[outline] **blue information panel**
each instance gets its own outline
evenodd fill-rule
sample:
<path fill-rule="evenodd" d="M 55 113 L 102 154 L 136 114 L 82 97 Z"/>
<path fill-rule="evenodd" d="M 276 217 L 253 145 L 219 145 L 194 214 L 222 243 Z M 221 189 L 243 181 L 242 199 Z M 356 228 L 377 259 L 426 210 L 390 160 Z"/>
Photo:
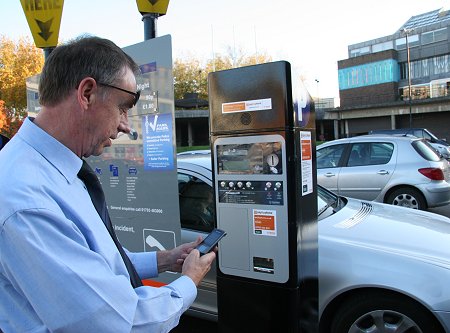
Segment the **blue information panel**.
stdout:
<path fill-rule="evenodd" d="M 168 113 L 167 114 L 145 115 L 142 119 L 143 138 L 144 160 L 144 170 L 173 170 L 174 168 L 173 152 L 172 133 L 172 114 Z"/>

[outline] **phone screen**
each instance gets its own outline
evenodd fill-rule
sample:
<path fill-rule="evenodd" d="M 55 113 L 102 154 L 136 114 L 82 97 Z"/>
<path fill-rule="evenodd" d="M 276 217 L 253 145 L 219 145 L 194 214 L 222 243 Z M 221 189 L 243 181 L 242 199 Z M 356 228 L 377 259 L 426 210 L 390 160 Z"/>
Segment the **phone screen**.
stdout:
<path fill-rule="evenodd" d="M 211 231 L 211 232 L 197 247 L 197 248 L 201 254 L 205 254 L 209 252 L 216 246 L 220 239 L 224 237 L 226 234 L 226 232 L 222 230 L 218 229 L 215 229 Z"/>

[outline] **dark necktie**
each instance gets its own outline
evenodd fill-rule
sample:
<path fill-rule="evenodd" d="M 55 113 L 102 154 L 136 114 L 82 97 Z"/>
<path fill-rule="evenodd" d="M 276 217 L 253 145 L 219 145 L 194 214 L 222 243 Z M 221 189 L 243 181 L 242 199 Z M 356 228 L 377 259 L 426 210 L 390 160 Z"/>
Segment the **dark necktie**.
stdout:
<path fill-rule="evenodd" d="M 109 232 L 109 233 L 122 257 L 130 276 L 130 281 L 133 287 L 135 288 L 143 285 L 141 280 L 133 265 L 118 240 L 112 225 L 110 217 L 108 212 L 104 194 L 100 183 L 96 175 L 87 163 L 87 162 L 83 160 L 83 164 L 78 174 L 78 176 L 85 184 L 94 206 Z"/>

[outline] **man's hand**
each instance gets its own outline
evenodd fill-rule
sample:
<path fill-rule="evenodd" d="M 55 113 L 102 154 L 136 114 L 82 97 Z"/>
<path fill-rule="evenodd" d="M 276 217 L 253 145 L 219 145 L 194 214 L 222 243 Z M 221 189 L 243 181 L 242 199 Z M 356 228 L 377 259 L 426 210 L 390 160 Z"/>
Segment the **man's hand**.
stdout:
<path fill-rule="evenodd" d="M 216 252 L 212 251 L 200 257 L 200 253 L 197 249 L 193 249 L 189 254 L 184 261 L 182 269 L 182 274 L 187 276 L 191 278 L 197 287 L 201 281 L 210 269 L 213 261 L 216 257 Z"/>
<path fill-rule="evenodd" d="M 165 251 L 161 251 L 157 252 L 158 272 L 160 273 L 168 270 L 175 272 L 182 272 L 182 267 L 185 260 L 188 256 L 191 251 L 202 241 L 202 237 L 199 236 L 196 241 L 188 243 L 183 244 L 171 250 Z"/>

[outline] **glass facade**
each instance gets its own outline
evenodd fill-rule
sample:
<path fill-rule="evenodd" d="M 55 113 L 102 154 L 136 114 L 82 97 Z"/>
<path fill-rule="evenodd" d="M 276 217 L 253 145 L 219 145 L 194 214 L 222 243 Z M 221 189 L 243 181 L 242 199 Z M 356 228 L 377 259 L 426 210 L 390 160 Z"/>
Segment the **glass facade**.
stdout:
<path fill-rule="evenodd" d="M 450 54 L 439 56 L 434 57 L 410 62 L 411 68 L 411 79 L 415 79 L 424 78 L 435 75 L 448 74 L 450 75 Z M 400 79 L 408 79 L 408 62 L 400 63 Z"/>
<path fill-rule="evenodd" d="M 398 82 L 400 76 L 398 62 L 393 59 L 389 59 L 381 61 L 374 62 L 342 69 L 338 70 L 339 89 L 341 90 L 350 89 L 391 82 Z"/>
<path fill-rule="evenodd" d="M 431 81 L 430 83 L 418 85 L 413 85 L 411 88 L 411 96 L 412 100 L 432 98 L 450 96 L 450 78 L 444 79 L 435 81 Z M 408 95 L 409 90 L 408 86 L 399 88 L 399 95 L 402 100 L 409 100 L 409 93 Z"/>

